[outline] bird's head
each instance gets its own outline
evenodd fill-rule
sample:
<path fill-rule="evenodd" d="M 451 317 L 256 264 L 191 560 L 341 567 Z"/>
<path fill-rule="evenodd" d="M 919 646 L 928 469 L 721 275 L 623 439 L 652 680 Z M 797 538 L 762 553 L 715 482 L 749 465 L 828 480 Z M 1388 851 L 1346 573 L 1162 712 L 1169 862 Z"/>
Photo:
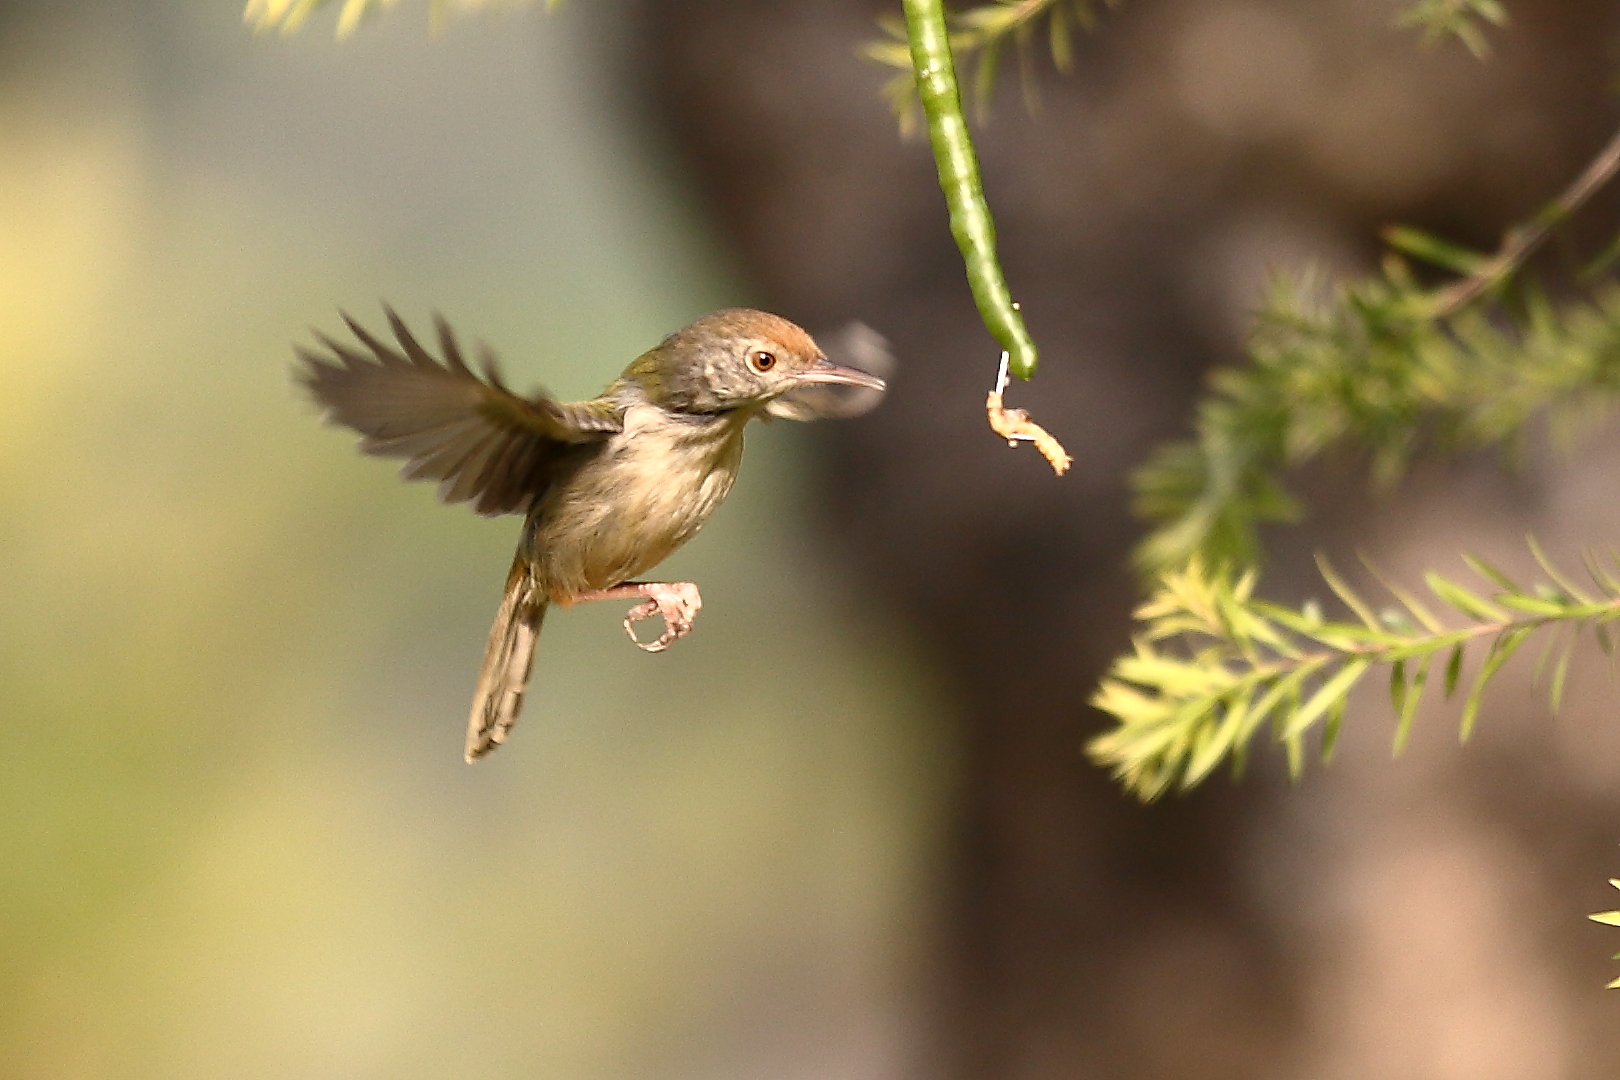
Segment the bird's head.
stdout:
<path fill-rule="evenodd" d="M 708 414 L 763 407 L 790 391 L 813 385 L 845 385 L 883 391 L 884 381 L 865 372 L 831 363 L 804 329 L 776 315 L 751 309 L 728 309 L 707 315 L 673 334 L 634 363 L 625 375 L 653 402 L 676 412 Z"/>

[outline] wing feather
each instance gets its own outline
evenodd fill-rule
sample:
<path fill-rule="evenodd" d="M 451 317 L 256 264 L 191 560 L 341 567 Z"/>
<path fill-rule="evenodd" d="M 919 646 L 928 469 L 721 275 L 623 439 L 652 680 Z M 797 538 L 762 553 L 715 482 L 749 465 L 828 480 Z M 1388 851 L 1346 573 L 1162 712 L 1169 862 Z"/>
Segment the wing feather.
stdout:
<path fill-rule="evenodd" d="M 622 429 L 622 412 L 601 402 L 560 403 L 542 391 L 525 398 L 510 391 L 502 378 L 495 355 L 485 345 L 478 348 L 482 377 L 471 370 L 449 324 L 436 315 L 435 326 L 442 361 L 427 350 L 392 309 L 384 307 L 394 343 L 380 339 L 345 313 L 342 318 L 362 348 L 315 333 L 321 351 L 295 347 L 301 363 L 297 376 L 330 421 L 360 433 L 360 450 L 371 455 L 404 458 L 403 477 L 440 481 L 439 496 L 446 502 L 472 502 L 477 513 L 491 515 L 526 511 L 551 482 L 560 466 Z"/>

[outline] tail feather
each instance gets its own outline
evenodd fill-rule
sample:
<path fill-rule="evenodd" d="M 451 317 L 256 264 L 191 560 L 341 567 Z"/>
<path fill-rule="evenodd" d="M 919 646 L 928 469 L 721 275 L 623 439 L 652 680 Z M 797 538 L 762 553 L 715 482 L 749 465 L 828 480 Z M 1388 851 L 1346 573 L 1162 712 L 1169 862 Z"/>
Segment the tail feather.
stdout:
<path fill-rule="evenodd" d="M 466 760 L 470 763 L 501 744 L 519 717 L 538 639 L 547 604 L 545 595 L 538 588 L 528 562 L 519 555 L 510 572 L 503 599 L 492 628 L 471 709 L 465 747 Z"/>

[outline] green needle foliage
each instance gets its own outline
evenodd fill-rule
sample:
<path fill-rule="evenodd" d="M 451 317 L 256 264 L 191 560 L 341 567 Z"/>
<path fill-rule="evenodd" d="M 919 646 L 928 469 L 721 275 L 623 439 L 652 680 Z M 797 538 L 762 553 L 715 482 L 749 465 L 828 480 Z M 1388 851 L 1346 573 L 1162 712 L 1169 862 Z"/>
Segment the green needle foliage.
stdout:
<path fill-rule="evenodd" d="M 1395 480 L 1414 451 L 1426 445 L 1443 451 L 1516 442 L 1539 413 L 1548 415 L 1557 434 L 1568 435 L 1572 420 L 1602 415 L 1620 390 L 1620 287 L 1611 281 L 1591 284 L 1587 297 L 1555 304 L 1518 276 L 1527 259 L 1620 170 L 1620 138 L 1617 133 L 1567 188 L 1529 220 L 1509 230 L 1495 254 L 1477 253 L 1407 227 L 1387 230 L 1384 237 L 1396 251 L 1464 277 L 1435 292 L 1422 288 L 1399 255 L 1392 251 L 1378 276 L 1330 290 L 1315 280 L 1276 283 L 1259 312 L 1246 366 L 1218 371 L 1196 413 L 1195 440 L 1162 448 L 1133 476 L 1137 512 L 1157 526 L 1137 551 L 1136 562 L 1148 574 L 1175 567 L 1200 554 L 1209 565 L 1253 562 L 1258 556 L 1254 527 L 1263 522 L 1295 520 L 1301 511 L 1282 484 L 1281 473 L 1337 446 L 1357 447 L 1369 455 L 1375 482 Z M 1580 276 L 1588 281 L 1620 255 L 1619 240 Z M 1432 10 L 1496 11 L 1495 7 L 1453 4 Z"/>
<path fill-rule="evenodd" d="M 1612 910 L 1605 912 L 1598 913 L 1588 916 L 1592 920 L 1606 925 L 1620 927 L 1620 910 Z M 1620 988 L 1620 977 L 1607 984 L 1607 988 L 1612 989 Z M 1610 879 L 1609 883 L 1616 889 L 1620 889 L 1620 879 Z M 1613 959 L 1620 960 L 1620 953 L 1616 953 Z"/>
<path fill-rule="evenodd" d="M 1092 760 L 1111 769 L 1129 790 L 1146 800 L 1195 786 L 1228 758 L 1240 766 L 1250 741 L 1265 728 L 1283 745 L 1295 776 L 1303 769 L 1306 736 L 1320 727 L 1322 756 L 1330 758 L 1351 692 L 1375 668 L 1384 667 L 1396 716 L 1395 751 L 1402 750 L 1431 674 L 1448 700 L 1466 682 L 1460 733 L 1465 741 L 1472 732 L 1487 684 L 1507 660 L 1538 631 L 1551 630 L 1541 666 L 1553 659 L 1549 694 L 1555 711 L 1560 704 L 1573 643 L 1588 627 L 1611 658 L 1614 644 L 1606 625 L 1620 618 L 1620 554 L 1609 565 L 1588 556 L 1589 589 L 1582 589 L 1556 568 L 1532 539 L 1529 547 L 1549 580 L 1527 590 L 1478 558 L 1464 557 L 1490 587 L 1487 596 L 1431 571 L 1425 579 L 1429 592 L 1454 614 L 1450 626 L 1414 595 L 1392 582 L 1383 583 L 1399 606 L 1377 612 L 1319 558 L 1323 579 L 1358 621 L 1330 623 L 1313 601 L 1296 610 L 1256 598 L 1257 573 L 1208 569 L 1200 557 L 1161 575 L 1156 592 L 1135 614 L 1142 627 L 1133 653 L 1117 659 L 1091 702 L 1118 722 L 1087 747 Z M 1464 680 L 1466 646 L 1475 642 L 1489 642 L 1471 678 Z"/>
<path fill-rule="evenodd" d="M 1477 57 L 1482 58 L 1489 54 L 1490 48 L 1482 23 L 1503 27 L 1509 22 L 1507 11 L 1498 0 L 1419 0 L 1397 18 L 1396 25 L 1421 29 L 1425 42 L 1431 44 L 1453 37 L 1460 41 Z"/>
<path fill-rule="evenodd" d="M 1016 49 L 1026 107 L 1033 108 L 1037 102 L 1031 57 L 1034 43 L 1043 35 L 1055 69 L 1066 73 L 1072 67 L 1074 30 L 1095 30 L 1100 6 L 1115 7 L 1120 0 L 995 0 L 950 15 L 949 45 L 960 66 L 972 66 L 972 97 L 981 117 L 986 113 L 1006 46 Z M 1481 23 L 1504 27 L 1509 17 L 1500 0 L 1417 0 L 1396 18 L 1398 27 L 1419 29 L 1428 44 L 1455 37 L 1479 58 L 1488 55 L 1490 47 Z M 906 21 L 885 15 L 877 20 L 886 37 L 862 45 L 863 55 L 898 72 L 883 89 L 904 134 L 916 133 L 918 116 L 916 86 Z"/>
<path fill-rule="evenodd" d="M 1430 316 L 1435 296 L 1420 288 L 1403 261 L 1391 256 L 1380 275 L 1329 291 L 1318 278 L 1275 281 L 1257 317 L 1245 367 L 1216 371 L 1196 415 L 1194 441 L 1164 446 L 1133 475 L 1137 513 L 1157 525 L 1135 554 L 1139 568 L 1152 575 L 1202 556 L 1207 565 L 1253 563 L 1259 554 L 1255 531 L 1260 523 L 1297 520 L 1302 509 L 1286 490 L 1282 474 L 1338 446 L 1358 448 L 1369 455 L 1374 482 L 1390 484 L 1418 448 L 1453 450 L 1515 443 L 1535 417 L 1545 414 L 1561 437 L 1606 411 L 1620 395 L 1620 285 L 1604 283 L 1583 299 L 1556 304 L 1528 287 L 1511 303 L 1484 310 L 1476 305 L 1443 319 Z"/>
<path fill-rule="evenodd" d="M 1017 49 L 1026 105 L 1034 106 L 1035 98 L 1030 49 L 1045 22 L 1045 36 L 1054 67 L 1065 72 L 1072 66 L 1074 29 L 1091 30 L 1096 25 L 1097 6 L 1090 0 L 1000 0 L 966 10 L 950 18 L 949 46 L 959 65 L 972 65 L 972 95 L 981 116 L 987 108 L 1005 46 L 1010 43 Z M 899 71 L 883 89 L 905 134 L 916 131 L 918 99 L 907 24 L 898 18 L 884 17 L 878 20 L 887 37 L 864 45 L 861 52 L 869 58 Z M 1104 0 L 1111 8 L 1118 0 Z"/>

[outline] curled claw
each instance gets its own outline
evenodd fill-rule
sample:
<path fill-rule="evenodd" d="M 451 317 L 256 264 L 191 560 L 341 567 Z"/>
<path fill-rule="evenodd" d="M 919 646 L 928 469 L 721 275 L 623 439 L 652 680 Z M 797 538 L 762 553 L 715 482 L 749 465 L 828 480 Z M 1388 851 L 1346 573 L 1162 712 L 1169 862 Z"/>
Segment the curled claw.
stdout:
<path fill-rule="evenodd" d="M 690 632 L 696 616 L 701 607 L 701 598 L 695 585 L 688 583 L 652 584 L 638 586 L 650 598 L 628 611 L 623 623 L 626 632 L 634 644 L 646 652 L 653 653 L 664 651 L 676 640 Z M 633 625 L 656 614 L 662 615 L 666 627 L 657 639 L 646 642 L 640 641 Z"/>
<path fill-rule="evenodd" d="M 623 622 L 625 630 L 631 641 L 643 650 L 652 653 L 663 651 L 679 636 L 666 618 L 666 630 L 656 639 L 646 643 L 639 639 L 634 628 L 635 623 L 648 618 L 659 612 L 659 606 L 655 601 L 649 600 L 631 609 L 627 614 Z"/>

